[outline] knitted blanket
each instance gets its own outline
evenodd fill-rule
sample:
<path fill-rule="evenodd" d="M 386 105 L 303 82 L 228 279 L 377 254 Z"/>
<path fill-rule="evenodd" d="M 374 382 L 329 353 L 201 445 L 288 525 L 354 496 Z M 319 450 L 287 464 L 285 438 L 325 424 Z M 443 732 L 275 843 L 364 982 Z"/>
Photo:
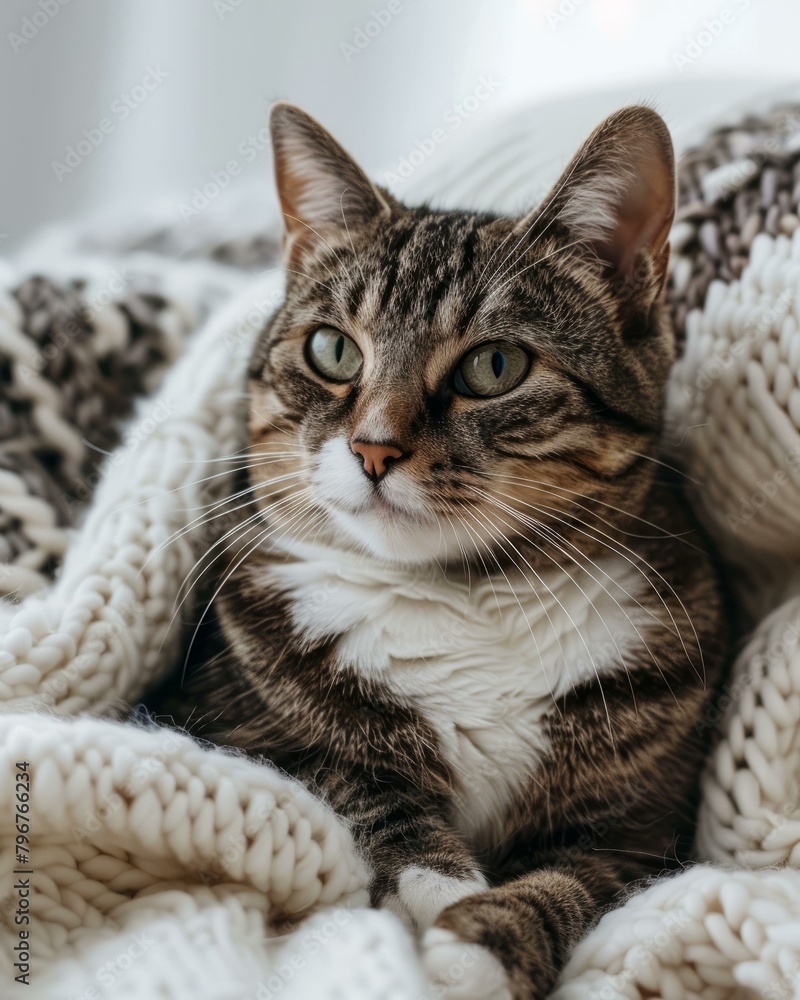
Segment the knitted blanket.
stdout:
<path fill-rule="evenodd" d="M 186 635 L 178 605 L 198 554 L 216 541 L 201 516 L 227 494 L 234 457 L 244 444 L 243 373 L 251 344 L 282 293 L 275 257 L 278 228 L 264 201 L 248 192 L 237 205 L 220 198 L 192 229 L 157 208 L 131 224 L 64 232 L 39 241 L 0 272 L 0 593 L 0 858 L 0 979 L 4 997 L 28 981 L 27 997 L 92 1000 L 109 997 L 227 1000 L 274 998 L 434 998 L 413 943 L 392 914 L 366 909 L 365 874 L 345 825 L 306 790 L 271 768 L 152 724 L 132 708 L 154 682 L 182 664 Z M 674 233 L 671 295 L 685 348 L 672 374 L 667 442 L 695 488 L 696 507 L 721 547 L 743 612 L 755 623 L 726 691 L 700 724 L 721 730 L 705 775 L 696 867 L 643 888 L 605 918 L 575 950 L 555 995 L 566 998 L 800 997 L 800 407 L 800 157 L 791 108 L 717 132 L 682 162 L 680 216 Z M 507 182 L 503 172 L 520 125 L 509 122 L 494 135 L 497 191 Z M 469 953 L 449 971 L 453 986 L 469 996 Z M 478 151 L 458 167 L 477 176 Z"/>

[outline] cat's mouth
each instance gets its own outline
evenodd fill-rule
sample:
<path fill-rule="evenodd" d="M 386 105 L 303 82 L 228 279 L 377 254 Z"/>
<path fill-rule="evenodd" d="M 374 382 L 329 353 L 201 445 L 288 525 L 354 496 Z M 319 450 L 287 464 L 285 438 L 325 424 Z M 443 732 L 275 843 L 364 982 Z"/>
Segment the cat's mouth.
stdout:
<path fill-rule="evenodd" d="M 419 515 L 413 515 L 407 510 L 397 505 L 379 491 L 377 490 L 366 500 L 362 500 L 354 504 L 350 504 L 343 501 L 326 497 L 325 501 L 326 505 L 340 512 L 353 516 L 380 513 L 390 514 L 402 518 L 411 519 Z"/>
<path fill-rule="evenodd" d="M 333 438 L 321 448 L 312 466 L 311 485 L 317 503 L 325 509 L 334 527 L 342 533 L 341 537 L 360 551 L 367 551 L 380 558 L 403 563 L 420 563 L 429 561 L 442 547 L 442 525 L 425 487 L 407 466 L 395 468 L 380 482 L 371 481 L 364 473 L 345 439 Z"/>
<path fill-rule="evenodd" d="M 402 563 L 414 563 L 427 562 L 438 550 L 441 538 L 441 529 L 435 515 L 411 512 L 396 505 L 377 492 L 368 501 L 352 505 L 328 499 L 324 501 L 333 524 L 360 551 L 367 551 L 380 558 Z"/>

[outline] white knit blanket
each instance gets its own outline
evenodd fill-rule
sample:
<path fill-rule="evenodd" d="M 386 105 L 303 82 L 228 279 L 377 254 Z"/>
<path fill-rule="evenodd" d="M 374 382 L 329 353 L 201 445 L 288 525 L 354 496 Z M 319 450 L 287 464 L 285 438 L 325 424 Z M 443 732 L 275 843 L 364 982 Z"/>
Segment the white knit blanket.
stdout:
<path fill-rule="evenodd" d="M 257 325 L 249 318 L 267 310 L 280 294 L 280 278 L 269 274 L 251 281 L 221 266 L 172 263 L 172 294 L 191 307 L 214 281 L 229 299 L 191 339 L 156 397 L 143 403 L 126 447 L 111 458 L 55 583 L 16 606 L 0 606 L 0 996 L 98 1000 L 110 997 L 175 1000 L 335 1000 L 416 1000 L 437 995 L 424 981 L 415 945 L 391 914 L 367 909 L 364 872 L 345 826 L 311 794 L 272 769 L 173 732 L 108 721 L 120 703 L 136 704 L 148 685 L 174 665 L 181 630 L 170 628 L 177 594 L 196 558 L 193 514 L 224 494 L 227 482 L 220 459 L 243 446 L 242 373 Z M 699 849 L 708 862 L 640 891 L 604 919 L 576 949 L 557 990 L 557 998 L 800 998 L 800 609 L 795 570 L 800 547 L 800 230 L 793 238 L 761 236 L 740 282 L 713 288 L 703 310 L 691 315 L 687 352 L 674 371 L 670 403 L 671 433 L 689 475 L 699 482 L 698 507 L 735 569 L 734 583 L 760 596 L 749 603 L 765 619 L 739 657 L 729 689 L 704 722 L 723 731 L 705 778 Z M 54 257 L 75 269 L 74 245 Z M 31 986 L 18 985 L 29 952 Z M 469 960 L 451 972 L 469 982 Z M 14 306 L 6 298 L 0 312 L 7 320 Z M 157 261 L 135 265 L 155 272 Z"/>

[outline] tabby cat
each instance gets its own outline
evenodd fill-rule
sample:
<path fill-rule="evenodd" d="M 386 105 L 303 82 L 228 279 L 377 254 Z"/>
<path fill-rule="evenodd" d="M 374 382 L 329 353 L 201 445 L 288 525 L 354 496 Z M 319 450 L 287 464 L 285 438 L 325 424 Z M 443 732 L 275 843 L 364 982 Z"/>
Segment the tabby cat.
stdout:
<path fill-rule="evenodd" d="M 657 458 L 673 337 L 663 300 L 674 206 L 674 161 L 668 129 L 653 109 L 631 106 L 612 115 L 586 141 L 542 205 L 522 218 L 405 206 L 371 181 L 326 131 L 301 110 L 281 102 L 271 116 L 278 191 L 285 221 L 286 297 L 259 339 L 249 372 L 248 532 L 215 606 L 227 651 L 196 672 L 197 693 L 219 718 L 215 738 L 267 757 L 307 783 L 348 820 L 371 873 L 371 901 L 393 911 L 419 936 L 423 960 L 442 997 L 527 999 L 547 995 L 573 945 L 631 883 L 679 864 L 690 844 L 704 747 L 702 717 L 727 658 L 722 595 L 708 546 L 687 509 L 680 484 Z"/>

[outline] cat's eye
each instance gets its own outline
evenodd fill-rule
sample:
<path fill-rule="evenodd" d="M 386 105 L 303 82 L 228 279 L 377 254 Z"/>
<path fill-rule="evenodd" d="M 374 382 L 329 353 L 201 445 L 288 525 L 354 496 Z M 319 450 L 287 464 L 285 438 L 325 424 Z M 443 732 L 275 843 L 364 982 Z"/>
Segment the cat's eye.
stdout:
<path fill-rule="evenodd" d="M 457 392 L 467 396 L 490 397 L 502 395 L 519 385 L 527 374 L 530 367 L 530 359 L 526 352 L 515 345 L 505 342 L 490 342 L 473 349 L 460 362 L 454 376 L 454 384 Z"/>
<path fill-rule="evenodd" d="M 306 350 L 307 358 L 312 368 L 323 377 L 336 382 L 348 382 L 355 378 L 359 371 L 363 360 L 361 351 L 351 338 L 337 329 L 330 327 L 321 327 L 308 337 Z"/>

